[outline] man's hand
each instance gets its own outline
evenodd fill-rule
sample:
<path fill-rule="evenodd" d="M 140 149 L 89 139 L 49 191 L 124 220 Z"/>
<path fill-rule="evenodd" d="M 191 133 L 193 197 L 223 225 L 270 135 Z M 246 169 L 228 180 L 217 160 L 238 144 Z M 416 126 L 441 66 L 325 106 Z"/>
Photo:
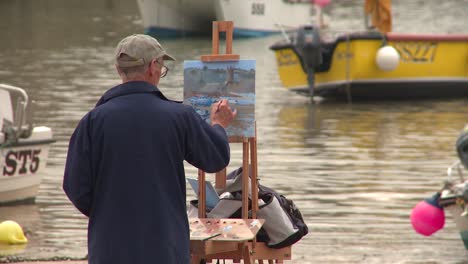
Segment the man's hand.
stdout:
<path fill-rule="evenodd" d="M 213 125 L 218 124 L 222 126 L 223 128 L 227 128 L 236 116 L 237 114 L 237 110 L 232 110 L 229 106 L 227 99 L 223 99 L 211 105 L 211 113 L 210 117 L 212 126 Z"/>

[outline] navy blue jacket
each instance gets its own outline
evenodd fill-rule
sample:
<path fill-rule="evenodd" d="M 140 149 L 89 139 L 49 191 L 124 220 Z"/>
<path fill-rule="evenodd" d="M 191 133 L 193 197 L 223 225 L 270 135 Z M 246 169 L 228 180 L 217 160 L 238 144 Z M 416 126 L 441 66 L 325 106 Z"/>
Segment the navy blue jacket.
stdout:
<path fill-rule="evenodd" d="M 208 172 L 216 172 L 227 166 L 230 158 L 229 144 L 224 128 L 218 125 L 211 126 L 204 121 L 200 117 L 191 107 L 166 99 L 156 87 L 146 82 L 129 82 L 117 86 L 106 92 L 99 101 L 94 109 L 87 113 L 79 123 L 70 140 L 64 176 L 63 188 L 68 197 L 80 212 L 89 217 L 88 236 L 88 256 L 90 264 L 145 264 L 150 263 L 183 264 L 190 262 L 189 247 L 189 229 L 186 208 L 186 186 L 183 160 Z"/>

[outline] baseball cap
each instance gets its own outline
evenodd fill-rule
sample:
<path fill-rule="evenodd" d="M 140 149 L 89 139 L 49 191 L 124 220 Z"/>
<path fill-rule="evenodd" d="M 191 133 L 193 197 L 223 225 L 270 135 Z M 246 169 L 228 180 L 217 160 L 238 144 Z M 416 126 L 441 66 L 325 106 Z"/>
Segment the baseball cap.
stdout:
<path fill-rule="evenodd" d="M 166 53 L 166 52 L 159 42 L 154 38 L 150 36 L 143 34 L 135 34 L 126 37 L 120 41 L 116 48 L 116 64 L 120 67 L 131 67 L 142 66 L 150 63 L 150 61 L 156 58 L 163 58 L 163 60 L 175 60 L 172 56 Z M 124 58 L 120 58 L 123 54 L 128 55 Z"/>

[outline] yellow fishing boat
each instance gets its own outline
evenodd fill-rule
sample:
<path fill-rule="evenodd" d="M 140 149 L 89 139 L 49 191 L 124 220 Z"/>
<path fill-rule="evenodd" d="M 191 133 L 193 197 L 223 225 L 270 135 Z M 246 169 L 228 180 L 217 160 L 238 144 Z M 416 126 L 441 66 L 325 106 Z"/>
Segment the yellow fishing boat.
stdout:
<path fill-rule="evenodd" d="M 391 32 L 391 0 L 365 0 L 365 13 L 371 17 L 370 30 L 339 35 L 336 39 L 329 41 L 323 39 L 320 35 L 321 31 L 319 25 L 307 25 L 297 29 L 285 39 L 274 44 L 270 48 L 275 51 L 279 74 L 282 84 L 288 89 L 313 95 L 341 97 L 350 99 L 359 98 L 416 98 L 458 96 L 468 96 L 468 35 L 454 34 L 406 34 Z"/>

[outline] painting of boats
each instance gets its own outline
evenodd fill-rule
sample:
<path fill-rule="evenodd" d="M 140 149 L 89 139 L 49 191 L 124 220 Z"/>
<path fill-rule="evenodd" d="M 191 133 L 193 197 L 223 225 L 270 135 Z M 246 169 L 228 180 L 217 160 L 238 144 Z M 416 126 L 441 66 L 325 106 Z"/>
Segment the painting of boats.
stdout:
<path fill-rule="evenodd" d="M 227 131 L 228 136 L 234 136 L 255 137 L 255 60 L 240 60 L 238 61 L 214 62 L 188 61 L 184 61 L 184 104 L 191 105 L 195 110 L 205 121 L 210 122 L 210 108 L 212 104 L 222 99 L 226 99 L 229 103 L 230 107 L 237 110 L 237 116 Z"/>

